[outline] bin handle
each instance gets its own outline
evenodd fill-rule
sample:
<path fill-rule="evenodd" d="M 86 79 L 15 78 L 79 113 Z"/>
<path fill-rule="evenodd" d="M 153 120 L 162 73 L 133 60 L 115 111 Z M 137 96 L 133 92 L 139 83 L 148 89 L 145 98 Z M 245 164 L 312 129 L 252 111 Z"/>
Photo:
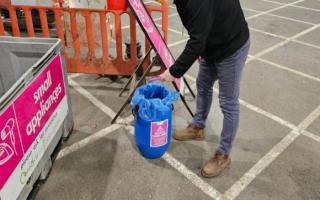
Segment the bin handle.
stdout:
<path fill-rule="evenodd" d="M 133 107 L 135 108 L 132 108 L 132 114 L 134 117 L 135 119 L 136 117 L 138 112 L 138 108 L 137 107 Z"/>

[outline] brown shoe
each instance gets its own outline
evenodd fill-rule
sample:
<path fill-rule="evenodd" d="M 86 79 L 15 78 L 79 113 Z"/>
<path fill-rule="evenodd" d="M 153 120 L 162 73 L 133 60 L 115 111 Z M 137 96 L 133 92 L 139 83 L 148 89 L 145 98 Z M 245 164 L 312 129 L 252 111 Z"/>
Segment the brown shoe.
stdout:
<path fill-rule="evenodd" d="M 217 151 L 212 159 L 210 159 L 206 165 L 205 165 L 201 171 L 202 176 L 207 178 L 211 178 L 215 177 L 219 175 L 226 169 L 230 166 L 231 160 L 229 156 L 228 155 L 224 155 Z"/>
<path fill-rule="evenodd" d="M 173 136 L 174 139 L 182 141 L 189 140 L 203 140 L 205 136 L 204 130 L 205 129 L 201 128 L 194 126 L 196 125 L 190 124 L 186 129 L 174 131 Z"/>

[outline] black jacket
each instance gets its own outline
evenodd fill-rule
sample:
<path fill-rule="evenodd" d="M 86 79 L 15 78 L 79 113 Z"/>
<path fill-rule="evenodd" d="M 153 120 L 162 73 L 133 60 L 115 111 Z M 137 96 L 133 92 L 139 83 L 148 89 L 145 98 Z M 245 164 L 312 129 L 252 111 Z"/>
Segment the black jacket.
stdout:
<path fill-rule="evenodd" d="M 183 24 L 187 30 L 190 37 L 183 52 L 176 61 L 174 65 L 170 68 L 170 72 L 174 77 L 179 78 L 188 70 L 197 59 L 200 56 L 210 63 L 217 63 L 230 56 L 243 46 L 249 38 L 249 30 L 239 0 L 174 0 L 179 14 Z"/>

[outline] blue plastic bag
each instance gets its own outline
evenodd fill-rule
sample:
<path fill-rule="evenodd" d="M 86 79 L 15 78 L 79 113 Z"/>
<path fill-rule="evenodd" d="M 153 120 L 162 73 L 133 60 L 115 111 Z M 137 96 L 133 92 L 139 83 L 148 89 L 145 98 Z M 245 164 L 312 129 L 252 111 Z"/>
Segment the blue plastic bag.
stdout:
<path fill-rule="evenodd" d="M 172 105 L 179 97 L 179 93 L 171 90 L 169 88 L 162 84 L 152 83 L 145 85 L 138 88 L 135 93 L 132 99 L 131 104 L 134 108 L 137 108 L 136 112 L 137 111 L 140 118 L 147 121 L 152 121 L 152 119 L 156 119 L 164 113 L 171 109 L 172 109 Z"/>

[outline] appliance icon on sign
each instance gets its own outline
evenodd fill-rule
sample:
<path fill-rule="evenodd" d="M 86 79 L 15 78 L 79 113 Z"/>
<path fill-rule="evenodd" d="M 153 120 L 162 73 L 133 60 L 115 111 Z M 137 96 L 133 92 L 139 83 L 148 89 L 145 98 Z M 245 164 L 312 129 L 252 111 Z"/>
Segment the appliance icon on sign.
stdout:
<path fill-rule="evenodd" d="M 16 142 L 13 129 L 15 124 L 14 119 L 13 120 L 12 118 L 8 120 L 4 128 L 1 130 L 0 135 L 1 140 L 0 147 L 0 166 L 5 164 L 8 161 L 15 155 L 18 155 L 16 148 Z M 6 140 L 10 142 L 10 144 L 7 142 L 4 141 Z"/>

